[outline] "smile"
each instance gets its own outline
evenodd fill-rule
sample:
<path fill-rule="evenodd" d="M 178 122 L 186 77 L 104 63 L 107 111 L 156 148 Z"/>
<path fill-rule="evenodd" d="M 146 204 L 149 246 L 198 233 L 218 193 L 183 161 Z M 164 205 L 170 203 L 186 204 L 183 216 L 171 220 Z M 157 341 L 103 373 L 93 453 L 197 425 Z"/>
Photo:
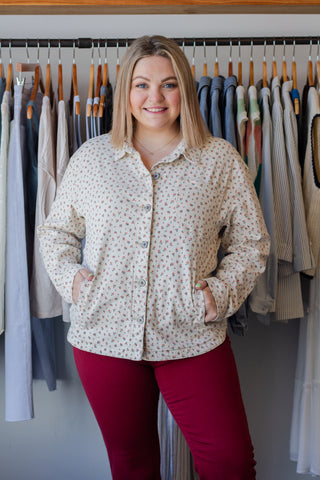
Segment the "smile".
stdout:
<path fill-rule="evenodd" d="M 167 110 L 167 108 L 161 107 L 156 107 L 154 108 L 145 108 L 146 111 L 153 113 L 163 112 L 163 111 Z"/>

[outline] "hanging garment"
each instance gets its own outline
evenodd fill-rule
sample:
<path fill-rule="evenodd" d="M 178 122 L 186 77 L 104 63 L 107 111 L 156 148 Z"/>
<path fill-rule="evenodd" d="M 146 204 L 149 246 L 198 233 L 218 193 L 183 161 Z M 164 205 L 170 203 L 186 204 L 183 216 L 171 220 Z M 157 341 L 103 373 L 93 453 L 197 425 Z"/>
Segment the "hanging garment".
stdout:
<path fill-rule="evenodd" d="M 180 429 L 176 423 L 161 394 L 160 393 L 158 409 L 158 426 L 161 457 L 161 476 L 162 480 L 194 480 L 194 475 L 192 461 L 192 456 L 190 450 Z"/>
<path fill-rule="evenodd" d="M 285 140 L 283 122 L 283 110 L 280 98 L 280 83 L 277 76 L 272 81 L 272 139 L 273 137 L 272 150 L 273 184 L 276 227 L 276 235 L 277 259 L 291 263 L 293 255 L 292 223 L 289 179 L 286 158 Z"/>
<path fill-rule="evenodd" d="M 223 93 L 224 77 L 218 76 L 212 79 L 210 91 L 210 97 L 211 103 L 210 108 L 209 129 L 213 136 L 223 138 L 222 115 L 222 107 Z"/>
<path fill-rule="evenodd" d="M 51 108 L 51 102 L 49 97 L 45 96 L 43 100 L 41 115 L 39 125 L 38 153 L 37 160 L 38 164 L 37 169 L 38 188 L 37 190 L 35 228 L 44 222 L 49 213 L 56 194 L 56 107 L 55 100 Z M 33 265 L 30 289 L 30 306 L 32 315 L 40 319 L 55 317 L 61 315 L 61 298 L 54 287 L 48 275 L 43 263 L 39 250 L 39 240 L 35 235 L 34 246 Z"/>
<path fill-rule="evenodd" d="M 236 111 L 236 95 L 235 95 L 237 84 L 237 78 L 233 75 L 224 80 L 224 88 L 223 92 L 224 98 L 224 138 L 232 144 L 236 149 L 238 148 L 237 141 L 237 137 L 235 121 Z"/>
<path fill-rule="evenodd" d="M 91 115 L 88 115 L 86 112 L 86 118 L 85 116 L 86 122 L 86 140 L 88 140 L 94 137 L 94 128 L 93 109 L 93 98 L 88 98 L 86 104 L 86 109 L 87 111 L 88 107 L 91 107 Z"/>
<path fill-rule="evenodd" d="M 5 339 L 5 383 L 6 413 L 5 417 L 7 421 L 27 420 L 33 418 L 32 381 L 31 340 L 27 244 L 31 237 L 29 220 L 31 216 L 25 211 L 28 205 L 27 184 L 27 174 L 30 163 L 28 156 L 26 114 L 26 107 L 29 96 L 29 92 L 20 85 L 14 85 L 14 118 L 12 122 L 10 140 L 8 166 L 7 189 L 7 231 L 5 305 L 6 330 Z"/>
<path fill-rule="evenodd" d="M 4 313 L 5 309 L 5 295 L 6 247 L 6 233 L 7 187 L 7 172 L 9 148 L 9 132 L 11 117 L 11 96 L 10 92 L 5 92 L 1 104 L 1 135 L 0 158 L 0 334 L 4 331 L 5 325 Z"/>
<path fill-rule="evenodd" d="M 30 302 L 33 346 L 32 350 L 33 368 L 33 378 L 44 378 L 50 391 L 56 389 L 56 367 L 54 334 L 55 322 L 62 312 L 61 299 L 49 278 L 40 255 L 38 239 L 35 235 L 34 241 L 33 264 L 30 288 Z M 55 178 L 56 156 L 56 105 L 54 97 L 51 108 L 51 101 L 48 96 L 44 96 L 39 124 L 37 163 L 37 187 L 35 222 L 35 228 L 44 222 L 50 210 L 56 194 L 56 182 Z"/>
<path fill-rule="evenodd" d="M 309 302 L 307 314 L 300 322 L 299 342 L 295 384 L 290 444 L 290 458 L 297 462 L 297 473 L 310 473 L 314 475 L 320 475 L 320 453 L 319 449 L 320 439 L 320 353 L 319 349 L 320 335 L 320 301 L 319 297 L 320 285 L 320 226 L 319 222 L 320 200 L 320 177 L 319 172 L 320 160 L 320 106 L 318 94 L 314 87 L 309 87 L 307 116 L 308 122 L 308 140 L 304 164 L 303 189 L 307 219 L 307 224 L 315 265 L 315 276 L 310 282 Z"/>
<path fill-rule="evenodd" d="M 283 83 L 282 88 L 282 98 L 284 118 L 284 126 L 285 140 L 288 164 L 288 172 L 289 178 L 292 213 L 293 237 L 293 268 L 295 272 L 302 272 L 313 268 L 314 264 L 307 229 L 302 186 L 302 181 L 301 170 L 299 161 L 298 142 L 298 132 L 295 113 L 291 99 L 293 81 L 288 81 Z"/>
<path fill-rule="evenodd" d="M 201 113 L 206 126 L 208 127 L 209 123 L 209 119 L 210 105 L 209 101 L 210 99 L 210 92 L 211 78 L 207 76 L 202 76 L 200 79 L 197 92 Z"/>
<path fill-rule="evenodd" d="M 300 95 L 299 91 L 295 88 L 294 87 L 290 93 L 293 106 L 295 105 L 295 102 L 297 102 L 298 108 L 298 113 L 295 113 L 296 118 L 297 122 L 297 128 L 299 128 L 300 122 Z M 298 143 L 298 148 L 299 146 L 299 141 Z M 303 173 L 302 171 L 301 174 Z"/>
<path fill-rule="evenodd" d="M 248 119 L 247 114 L 245 102 L 245 90 L 242 85 L 238 85 L 236 89 L 237 113 L 236 112 L 237 134 L 237 140 L 238 150 L 244 161 L 246 154 L 245 149 L 245 140 L 247 123 Z"/>
<path fill-rule="evenodd" d="M 60 100 L 58 104 L 57 136 L 56 159 L 56 186 L 58 190 L 69 162 L 68 129 L 66 114 L 66 109 L 64 100 Z M 62 304 L 62 311 L 63 319 L 66 323 L 70 321 L 70 304 L 64 301 L 60 296 Z"/>
<path fill-rule="evenodd" d="M 98 135 L 102 134 L 107 133 L 111 130 L 112 123 L 113 109 L 113 92 L 112 85 L 108 79 L 106 86 L 102 85 L 100 89 L 100 97 L 104 96 L 103 113 L 102 117 L 99 117 L 99 124 L 98 122 L 99 128 Z"/>
<path fill-rule="evenodd" d="M 261 169 L 261 125 L 260 112 L 257 100 L 257 90 L 255 86 L 250 86 L 248 90 L 248 96 L 249 110 L 246 135 L 246 162 L 248 166 L 252 180 L 254 183 L 258 196 L 259 196 Z"/>
<path fill-rule="evenodd" d="M 1 105 L 3 98 L 4 93 L 6 88 L 6 79 L 4 78 L 0 78 L 0 105 Z M 2 125 L 1 118 L 2 114 L 0 109 L 0 139 L 1 137 L 1 131 Z"/>
<path fill-rule="evenodd" d="M 303 315 L 303 307 L 301 287 L 300 274 L 294 271 L 293 264 L 294 253 L 293 236 L 293 225 L 292 192 L 290 183 L 289 162 L 286 145 L 286 138 L 284 124 L 284 113 L 281 98 L 280 83 L 278 77 L 272 79 L 272 97 L 273 101 L 272 108 L 273 141 L 272 156 L 274 194 L 276 227 L 276 240 L 278 264 L 278 270 L 277 293 L 275 307 L 275 314 L 274 319 L 280 321 L 285 321 L 295 318 L 301 318 Z"/>
<path fill-rule="evenodd" d="M 76 103 L 81 101 L 79 95 L 75 95 L 69 102 L 69 125 L 68 129 L 69 135 L 69 149 L 70 155 L 76 152 L 79 147 L 80 147 L 82 143 L 81 132 L 80 118 L 80 114 L 76 114 Z"/>
<path fill-rule="evenodd" d="M 254 289 L 249 297 L 249 306 L 263 324 L 270 324 L 270 318 L 269 313 L 272 309 L 276 298 L 278 265 L 276 250 L 276 240 L 274 202 L 272 174 L 272 122 L 270 108 L 270 89 L 266 87 L 261 89 L 260 94 L 260 107 L 262 115 L 262 150 L 261 179 L 259 199 L 264 218 L 271 241 L 270 253 L 267 262 L 265 271 L 260 277 Z"/>

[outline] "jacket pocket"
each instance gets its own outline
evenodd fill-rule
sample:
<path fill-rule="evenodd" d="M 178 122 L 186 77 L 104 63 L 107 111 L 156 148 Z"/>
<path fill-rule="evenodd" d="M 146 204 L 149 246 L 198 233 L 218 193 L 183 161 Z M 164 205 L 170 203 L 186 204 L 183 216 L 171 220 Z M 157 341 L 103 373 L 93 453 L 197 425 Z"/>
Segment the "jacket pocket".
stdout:
<path fill-rule="evenodd" d="M 205 309 L 204 296 L 202 290 L 195 290 L 194 293 L 194 303 L 196 311 L 196 316 L 193 322 L 194 325 L 197 325 L 204 326 L 205 324 L 204 320 L 205 316 Z"/>

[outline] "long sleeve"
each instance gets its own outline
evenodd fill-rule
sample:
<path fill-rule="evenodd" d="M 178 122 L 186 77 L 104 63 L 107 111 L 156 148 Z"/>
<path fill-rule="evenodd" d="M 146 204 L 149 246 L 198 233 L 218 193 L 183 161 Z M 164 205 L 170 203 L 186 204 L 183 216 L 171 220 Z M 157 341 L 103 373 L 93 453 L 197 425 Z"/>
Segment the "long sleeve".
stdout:
<path fill-rule="evenodd" d="M 235 161 L 228 189 L 227 196 L 232 205 L 228 223 L 224 226 L 221 241 L 224 257 L 218 267 L 214 276 L 206 279 L 217 304 L 218 310 L 218 320 L 229 316 L 236 312 L 242 303 L 253 289 L 260 275 L 264 271 L 267 257 L 269 253 L 270 243 L 269 238 L 257 196 L 248 169 L 238 155 L 239 160 Z"/>
<path fill-rule="evenodd" d="M 85 176 L 79 176 L 79 168 L 78 153 L 71 160 L 59 189 L 58 193 L 46 222 L 38 227 L 38 236 L 40 243 L 40 249 L 46 268 L 53 283 L 60 294 L 68 303 L 72 303 L 72 287 L 74 276 L 81 267 L 81 241 L 85 235 L 85 220 L 81 215 L 81 211 L 77 197 L 77 191 L 87 188 L 86 180 Z"/>

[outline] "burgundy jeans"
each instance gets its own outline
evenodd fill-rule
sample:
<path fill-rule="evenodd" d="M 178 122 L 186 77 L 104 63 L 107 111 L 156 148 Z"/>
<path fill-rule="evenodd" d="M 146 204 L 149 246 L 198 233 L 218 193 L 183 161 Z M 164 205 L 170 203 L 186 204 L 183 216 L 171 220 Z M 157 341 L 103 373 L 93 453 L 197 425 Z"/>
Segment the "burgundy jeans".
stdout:
<path fill-rule="evenodd" d="M 185 437 L 193 456 L 195 468 L 201 480 L 255 480 L 255 461 L 234 358 L 228 337 L 222 345 L 205 354 L 180 360 L 162 361 L 135 361 L 93 354 L 74 348 L 74 355 L 79 375 L 101 430 L 108 453 L 113 480 L 160 480 L 160 457 L 157 427 L 157 409 L 159 388 L 167 405 Z"/>

